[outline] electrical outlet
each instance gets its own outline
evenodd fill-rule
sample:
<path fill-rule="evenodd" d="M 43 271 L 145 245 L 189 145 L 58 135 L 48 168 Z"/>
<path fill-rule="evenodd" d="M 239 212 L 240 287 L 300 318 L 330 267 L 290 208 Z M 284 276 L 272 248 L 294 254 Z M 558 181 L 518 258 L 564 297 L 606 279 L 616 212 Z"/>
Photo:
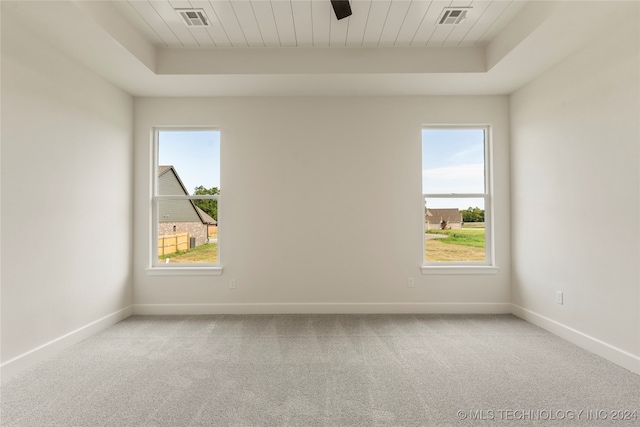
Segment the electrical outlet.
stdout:
<path fill-rule="evenodd" d="M 414 288 L 414 279 L 413 277 L 409 277 L 407 283 L 409 288 Z"/>
<path fill-rule="evenodd" d="M 229 282 L 229 288 L 231 289 L 235 289 L 236 287 L 236 279 L 231 279 Z"/>
<path fill-rule="evenodd" d="M 563 305 L 563 292 L 559 291 L 556 291 L 556 303 L 562 305 Z"/>

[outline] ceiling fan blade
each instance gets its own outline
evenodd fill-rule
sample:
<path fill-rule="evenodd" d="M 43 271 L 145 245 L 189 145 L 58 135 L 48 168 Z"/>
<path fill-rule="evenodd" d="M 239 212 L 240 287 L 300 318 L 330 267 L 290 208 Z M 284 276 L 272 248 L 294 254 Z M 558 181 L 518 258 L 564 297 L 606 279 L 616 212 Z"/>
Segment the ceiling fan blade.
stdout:
<path fill-rule="evenodd" d="M 331 0 L 332 5 L 337 19 L 340 20 L 349 16 L 352 15 L 350 4 L 348 0 Z"/>

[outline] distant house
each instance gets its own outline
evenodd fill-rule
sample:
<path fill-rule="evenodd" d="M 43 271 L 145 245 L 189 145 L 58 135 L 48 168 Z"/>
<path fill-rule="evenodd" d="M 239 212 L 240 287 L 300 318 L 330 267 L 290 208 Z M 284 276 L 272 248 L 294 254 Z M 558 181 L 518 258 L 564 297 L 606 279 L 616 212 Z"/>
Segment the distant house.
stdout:
<path fill-rule="evenodd" d="M 158 236 L 172 235 L 174 233 L 189 233 L 189 237 L 195 237 L 195 246 L 199 246 L 208 242 L 209 227 L 218 225 L 216 221 L 205 212 L 194 204 L 192 200 L 159 200 L 159 213 Z M 158 171 L 158 195 L 190 195 L 173 166 L 159 166 Z"/>
<path fill-rule="evenodd" d="M 426 230 L 453 229 L 462 229 L 462 215 L 458 208 L 444 208 L 440 209 L 432 208 L 427 208 L 425 215 L 425 225 Z"/>

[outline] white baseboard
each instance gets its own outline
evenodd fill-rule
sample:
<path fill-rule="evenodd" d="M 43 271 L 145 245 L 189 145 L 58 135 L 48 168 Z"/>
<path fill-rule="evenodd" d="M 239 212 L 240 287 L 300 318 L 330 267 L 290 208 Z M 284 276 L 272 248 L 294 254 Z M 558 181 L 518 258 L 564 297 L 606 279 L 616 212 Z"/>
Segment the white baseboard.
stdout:
<path fill-rule="evenodd" d="M 239 304 L 232 303 L 228 304 L 134 304 L 133 313 L 137 315 L 187 315 L 210 314 L 330 314 L 418 313 L 503 314 L 511 314 L 511 303 L 505 303 L 271 303 L 251 303 Z"/>
<path fill-rule="evenodd" d="M 7 361 L 0 365 L 0 376 L 2 383 L 16 374 L 25 370 L 28 368 L 48 359 L 79 342 L 121 321 L 133 314 L 133 307 L 131 305 L 101 318 L 64 335 L 16 357 Z"/>
<path fill-rule="evenodd" d="M 556 321 L 515 304 L 512 304 L 512 313 L 517 316 L 558 336 L 582 348 L 606 359 L 630 371 L 640 375 L 640 357 L 618 348 L 591 336 Z"/>

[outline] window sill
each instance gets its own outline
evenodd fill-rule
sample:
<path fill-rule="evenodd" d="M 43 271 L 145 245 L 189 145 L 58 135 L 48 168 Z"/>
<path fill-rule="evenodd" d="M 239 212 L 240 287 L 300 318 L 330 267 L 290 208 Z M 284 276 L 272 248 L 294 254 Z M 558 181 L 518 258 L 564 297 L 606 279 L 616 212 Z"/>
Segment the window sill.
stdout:
<path fill-rule="evenodd" d="M 462 266 L 458 265 L 454 266 L 421 265 L 422 275 L 486 275 L 497 274 L 500 268 L 493 266 Z"/>
<path fill-rule="evenodd" d="M 146 268 L 147 275 L 154 276 L 191 276 L 196 275 L 217 276 L 222 275 L 223 269 L 222 265 L 217 267 L 152 267 Z"/>

